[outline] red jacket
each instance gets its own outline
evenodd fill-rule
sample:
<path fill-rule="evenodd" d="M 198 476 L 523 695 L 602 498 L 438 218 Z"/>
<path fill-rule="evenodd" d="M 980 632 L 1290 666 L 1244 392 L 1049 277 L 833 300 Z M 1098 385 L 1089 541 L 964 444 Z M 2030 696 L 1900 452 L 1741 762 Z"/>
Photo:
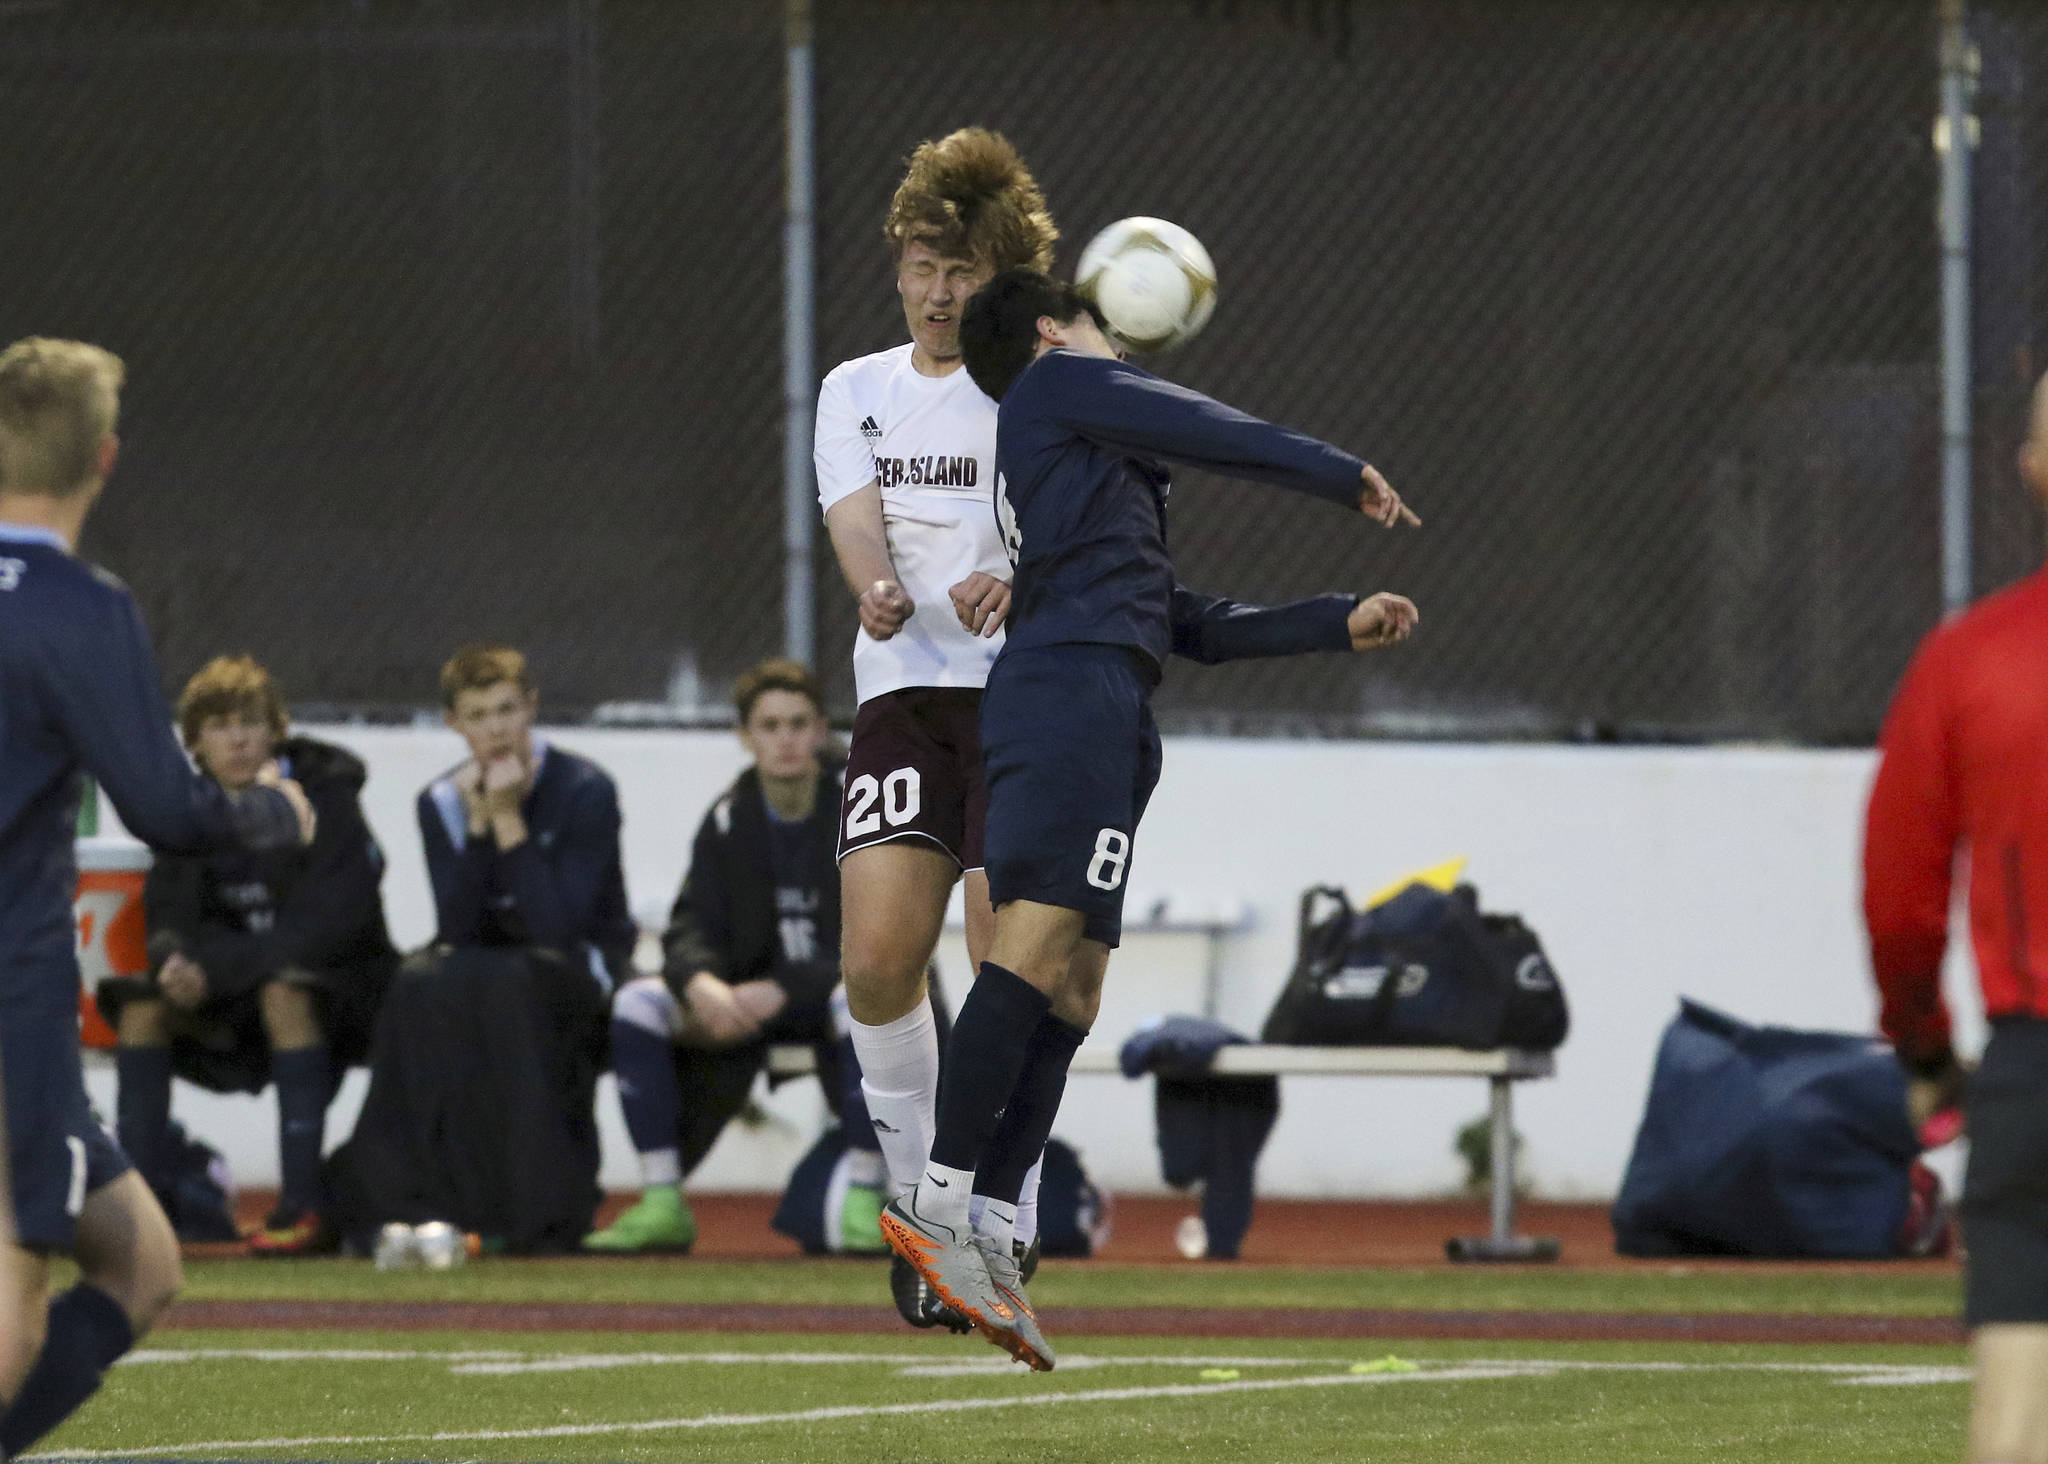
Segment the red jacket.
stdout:
<path fill-rule="evenodd" d="M 1951 1020 L 1939 987 L 1957 846 L 1969 852 L 1971 933 L 1988 1016 L 2048 1015 L 2048 570 L 1985 600 L 1927 636 L 1909 668 L 1886 719 L 1866 824 L 1864 908 L 1874 972 L 1882 997 L 1881 1028 L 1908 1063 L 1936 1059 L 1948 1050 Z"/>

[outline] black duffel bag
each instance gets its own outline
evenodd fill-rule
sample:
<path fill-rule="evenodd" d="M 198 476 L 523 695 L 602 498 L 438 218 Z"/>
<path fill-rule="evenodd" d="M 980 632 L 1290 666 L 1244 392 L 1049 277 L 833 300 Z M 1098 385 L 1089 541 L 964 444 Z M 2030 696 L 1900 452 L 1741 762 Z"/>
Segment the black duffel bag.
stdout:
<path fill-rule="evenodd" d="M 1296 967 L 1261 1032 L 1263 1042 L 1296 1045 L 1454 1046 L 1474 1050 L 1504 1048 L 1551 1050 L 1564 1042 L 1569 1019 L 1562 988 L 1534 932 L 1516 916 L 1482 914 L 1474 887 L 1462 884 L 1448 894 L 1418 883 L 1366 912 L 1355 912 L 1341 889 L 1315 886 L 1302 897 Z"/>

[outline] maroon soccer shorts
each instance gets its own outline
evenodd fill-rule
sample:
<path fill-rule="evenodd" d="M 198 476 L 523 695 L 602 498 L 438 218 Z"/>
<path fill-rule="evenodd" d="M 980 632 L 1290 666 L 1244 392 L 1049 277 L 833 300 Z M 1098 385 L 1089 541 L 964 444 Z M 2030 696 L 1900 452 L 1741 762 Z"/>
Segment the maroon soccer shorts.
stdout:
<path fill-rule="evenodd" d="M 862 848 L 904 839 L 916 839 L 935 844 L 967 870 L 982 868 L 986 804 L 978 726 L 981 689 L 909 687 L 877 696 L 861 705 L 852 730 L 839 831 L 838 858 Z"/>

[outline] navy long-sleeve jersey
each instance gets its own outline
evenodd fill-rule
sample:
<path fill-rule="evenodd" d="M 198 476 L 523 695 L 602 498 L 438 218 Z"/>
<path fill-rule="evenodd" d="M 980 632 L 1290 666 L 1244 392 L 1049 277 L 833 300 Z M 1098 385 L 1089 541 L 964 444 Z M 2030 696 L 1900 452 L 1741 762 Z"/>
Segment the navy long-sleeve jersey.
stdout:
<path fill-rule="evenodd" d="M 534 781 L 521 806 L 530 837 L 510 852 L 500 851 L 492 838 L 470 838 L 465 810 L 451 772 L 428 786 L 419 796 L 417 811 L 437 908 L 437 941 L 456 946 L 540 946 L 592 963 L 593 973 L 606 985 L 628 971 L 637 930 L 630 915 L 623 876 L 620 837 L 622 822 L 615 783 L 595 762 L 543 743 Z"/>
<path fill-rule="evenodd" d="M 292 846 L 300 838 L 296 816 L 282 792 L 258 787 L 231 795 L 193 769 L 173 734 L 148 636 L 133 597 L 114 577 L 71 556 L 53 534 L 0 524 L 0 1000 L 75 1004 L 78 979 L 73 910 L 77 874 L 73 842 L 83 774 L 95 776 L 129 831 L 158 850 L 191 851 L 234 846 L 265 849 Z"/>
<path fill-rule="evenodd" d="M 1262 421 L 1121 361 L 1055 349 L 1027 366 L 1001 402 L 997 436 L 995 507 L 1016 570 L 1007 649 L 1076 642 L 1130 646 L 1161 667 L 1171 652 L 1211 660 L 1350 646 L 1342 625 L 1356 599 L 1335 594 L 1267 611 L 1199 597 L 1177 585 L 1167 545 L 1166 512 L 1171 480 L 1162 458 L 1285 487 L 1356 509 L 1362 490 L 1363 461 L 1306 435 Z"/>

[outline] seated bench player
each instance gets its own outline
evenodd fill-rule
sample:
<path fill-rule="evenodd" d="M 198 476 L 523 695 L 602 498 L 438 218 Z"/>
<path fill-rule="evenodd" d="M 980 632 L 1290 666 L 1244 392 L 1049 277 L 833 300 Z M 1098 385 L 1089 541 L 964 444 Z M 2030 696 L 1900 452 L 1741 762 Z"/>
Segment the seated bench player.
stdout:
<path fill-rule="evenodd" d="M 351 1242 L 389 1222 L 450 1221 L 520 1252 L 572 1251 L 588 1230 L 600 1196 L 593 1090 L 603 1059 L 605 1018 L 616 975 L 627 971 L 637 933 L 629 915 L 620 852 L 621 815 L 615 783 L 598 765 L 534 734 L 538 691 L 519 650 L 480 644 L 457 651 L 440 673 L 445 720 L 465 741 L 470 755 L 419 794 L 417 813 L 438 916 L 435 942 L 403 961 L 385 1004 L 373 1051 L 371 1088 L 337 1180 Z"/>
<path fill-rule="evenodd" d="M 841 1218 L 845 1248 L 880 1250 L 881 1150 L 861 1099 L 839 988 L 840 893 L 835 861 L 841 770 L 822 756 L 827 734 L 820 689 L 811 671 L 791 661 L 769 660 L 743 674 L 733 692 L 740 738 L 754 762 L 710 808 L 696 833 L 691 861 L 664 937 L 664 974 L 637 978 L 620 989 L 611 1014 L 612 1059 L 627 1125 L 639 1157 L 645 1188 L 639 1201 L 607 1228 L 585 1238 L 585 1248 L 600 1251 L 686 1250 L 697 1229 L 680 1185 L 744 1104 L 771 1041 L 819 1043 L 821 1079 L 854 1150 L 852 1180 Z"/>
<path fill-rule="evenodd" d="M 164 854 L 152 865 L 144 888 L 151 966 L 146 978 L 109 978 L 97 998 L 117 1036 L 118 1137 L 177 1223 L 169 1118 L 172 1074 L 216 1091 L 254 1093 L 274 1081 L 278 1100 L 281 1190 L 277 1207 L 249 1244 L 259 1255 L 303 1254 L 330 1243 L 320 1221 L 319 1180 L 325 1113 L 339 1074 L 366 1055 L 378 1005 L 396 965 L 379 890 L 385 861 L 359 806 L 366 768 L 350 751 L 289 732 L 285 705 L 267 670 L 247 656 L 216 658 L 187 682 L 177 711 L 181 736 L 202 771 L 229 792 L 246 789 L 271 765 L 303 787 L 317 814 L 316 840 L 307 849 Z"/>

